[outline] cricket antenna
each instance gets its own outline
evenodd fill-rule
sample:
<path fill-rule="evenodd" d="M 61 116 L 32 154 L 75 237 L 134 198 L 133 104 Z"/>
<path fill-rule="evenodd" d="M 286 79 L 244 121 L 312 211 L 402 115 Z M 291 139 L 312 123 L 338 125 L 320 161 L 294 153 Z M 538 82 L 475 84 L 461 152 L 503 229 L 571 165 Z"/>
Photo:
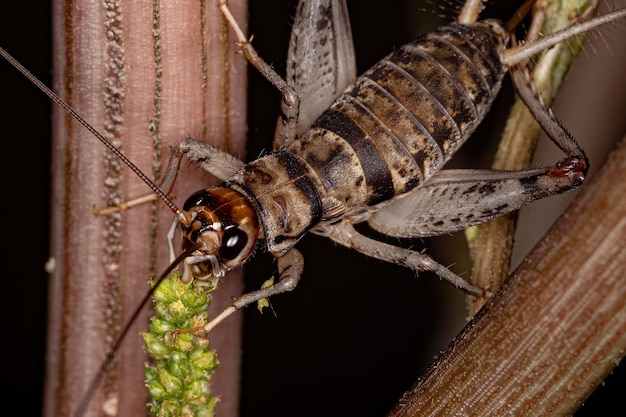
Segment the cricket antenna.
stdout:
<path fill-rule="evenodd" d="M 65 110 L 68 114 L 83 126 L 90 132 L 124 163 L 162 200 L 181 222 L 185 222 L 185 215 L 164 192 L 117 148 L 67 104 L 64 100 L 55 93 L 36 77 L 6 51 L 0 46 L 0 55 L 5 59 L 52 100 Z"/>
<path fill-rule="evenodd" d="M 531 10 L 536 0 L 526 0 L 518 9 L 514 15 L 505 23 L 504 28 L 507 33 L 512 33 L 514 30 Z"/>
<path fill-rule="evenodd" d="M 141 302 L 132 314 L 124 326 L 115 342 L 114 342 L 96 374 L 80 402 L 78 409 L 72 414 L 76 417 L 82 417 L 86 412 L 90 402 L 95 392 L 98 388 L 104 376 L 111 366 L 123 341 L 142 310 L 151 298 L 155 290 L 164 279 L 186 258 L 199 248 L 199 244 L 193 244 L 176 258 L 160 276 L 157 281 L 153 284 L 150 290 L 144 297 Z"/>

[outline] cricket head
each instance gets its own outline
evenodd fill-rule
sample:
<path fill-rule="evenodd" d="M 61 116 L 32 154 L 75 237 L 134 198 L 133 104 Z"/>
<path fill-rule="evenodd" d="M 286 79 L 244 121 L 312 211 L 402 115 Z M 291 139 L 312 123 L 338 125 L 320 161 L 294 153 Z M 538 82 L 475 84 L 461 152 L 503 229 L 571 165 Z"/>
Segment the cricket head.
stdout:
<path fill-rule="evenodd" d="M 241 266 L 252 254 L 259 238 L 259 226 L 257 214 L 250 201 L 239 192 L 227 187 L 215 187 L 196 192 L 188 198 L 184 205 L 184 210 L 191 220 L 187 225 L 183 225 L 183 249 L 195 244 L 200 246 L 191 256 L 186 259 L 182 281 L 188 283 L 194 280 L 196 285 L 211 285 L 206 281 L 213 277 L 219 278 L 231 269 Z"/>

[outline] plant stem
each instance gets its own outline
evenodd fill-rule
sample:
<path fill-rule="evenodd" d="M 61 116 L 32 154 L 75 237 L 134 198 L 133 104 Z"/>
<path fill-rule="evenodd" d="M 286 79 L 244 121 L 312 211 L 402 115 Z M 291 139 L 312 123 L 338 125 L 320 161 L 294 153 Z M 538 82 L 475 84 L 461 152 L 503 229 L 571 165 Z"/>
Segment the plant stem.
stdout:
<path fill-rule="evenodd" d="M 246 135 L 245 61 L 236 55 L 238 47 L 225 26 L 215 0 L 190 2 L 76 0 L 54 3 L 54 89 L 91 124 L 113 142 L 150 177 L 158 179 L 160 168 L 169 158 L 168 147 L 190 135 L 242 156 Z M 46 416 L 67 416 L 72 414 L 119 331 L 148 289 L 148 278 L 161 274 L 168 262 L 166 232 L 174 218 L 157 202 L 133 208 L 120 214 L 94 217 L 91 206 L 103 207 L 146 194 L 149 189 L 114 158 L 83 128 L 55 108 L 54 112 L 52 245 L 51 254 L 57 266 L 50 279 L 50 295 L 45 410 Z M 122 347 L 91 403 L 88 415 L 101 415 L 102 411 L 127 415 L 144 415 L 148 401 L 143 375 L 146 358 L 138 333 L 147 326 L 149 313 L 146 309 Z M 238 403 L 240 319 L 236 317 L 212 335 L 214 347 L 224 346 L 221 362 L 224 377 L 216 377 L 212 388 L 221 396 L 223 415 L 235 415 Z M 195 167 L 185 166 L 179 176 L 173 192 L 179 205 L 193 192 L 206 187 L 214 180 Z M 232 273 L 224 282 L 213 307 L 219 309 L 242 291 L 240 278 Z M 241 22 L 245 23 L 243 2 L 231 1 L 230 5 Z"/>
<path fill-rule="evenodd" d="M 619 362 L 626 351 L 626 239 L 626 181 L 616 181 L 626 169 L 626 141 L 622 141 L 596 178 L 584 188 L 577 199 L 449 347 L 390 415 L 390 417 L 469 414 L 485 416 L 518 415 L 571 415 Z"/>

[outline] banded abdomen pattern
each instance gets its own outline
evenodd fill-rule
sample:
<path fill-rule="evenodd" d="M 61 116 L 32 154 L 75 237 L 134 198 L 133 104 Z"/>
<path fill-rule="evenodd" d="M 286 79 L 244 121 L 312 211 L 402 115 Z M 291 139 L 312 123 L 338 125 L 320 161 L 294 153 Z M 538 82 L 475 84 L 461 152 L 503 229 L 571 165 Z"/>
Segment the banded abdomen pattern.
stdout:
<path fill-rule="evenodd" d="M 322 114 L 291 149 L 308 163 L 323 185 L 325 197 L 332 197 L 345 205 L 345 213 L 350 213 L 368 206 L 373 206 L 409 191 L 425 181 L 447 161 L 478 125 L 497 94 L 506 70 L 499 58 L 499 54 L 505 47 L 505 40 L 500 36 L 499 26 L 488 23 L 465 25 L 453 23 L 402 47 L 379 62 L 364 74 Z"/>

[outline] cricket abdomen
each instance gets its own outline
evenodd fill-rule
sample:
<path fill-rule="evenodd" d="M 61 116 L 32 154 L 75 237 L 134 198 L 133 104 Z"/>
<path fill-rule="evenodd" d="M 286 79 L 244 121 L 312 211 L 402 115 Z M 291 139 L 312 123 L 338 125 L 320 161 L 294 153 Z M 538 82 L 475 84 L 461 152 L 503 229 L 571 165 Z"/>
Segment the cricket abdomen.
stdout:
<path fill-rule="evenodd" d="M 324 112 L 291 148 L 310 165 L 324 187 L 323 197 L 331 197 L 344 204 L 346 214 L 377 205 L 409 191 L 424 182 L 446 162 L 479 124 L 497 94 L 506 70 L 498 55 L 506 48 L 498 26 L 482 22 L 469 25 L 454 23 L 444 27 L 400 48 L 366 72 Z"/>
<path fill-rule="evenodd" d="M 478 125 L 497 94 L 506 69 L 500 62 L 499 54 L 505 47 L 505 42 L 487 22 L 464 25 L 453 23 L 402 47 L 379 62 L 362 76 L 323 113 L 301 137 L 286 148 L 249 163 L 233 180 L 255 204 L 263 225 L 268 250 L 273 253 L 283 253 L 297 242 L 301 236 L 321 223 L 337 221 L 347 216 L 353 221 L 364 220 L 363 214 L 375 209 L 422 184 L 448 160 Z"/>

